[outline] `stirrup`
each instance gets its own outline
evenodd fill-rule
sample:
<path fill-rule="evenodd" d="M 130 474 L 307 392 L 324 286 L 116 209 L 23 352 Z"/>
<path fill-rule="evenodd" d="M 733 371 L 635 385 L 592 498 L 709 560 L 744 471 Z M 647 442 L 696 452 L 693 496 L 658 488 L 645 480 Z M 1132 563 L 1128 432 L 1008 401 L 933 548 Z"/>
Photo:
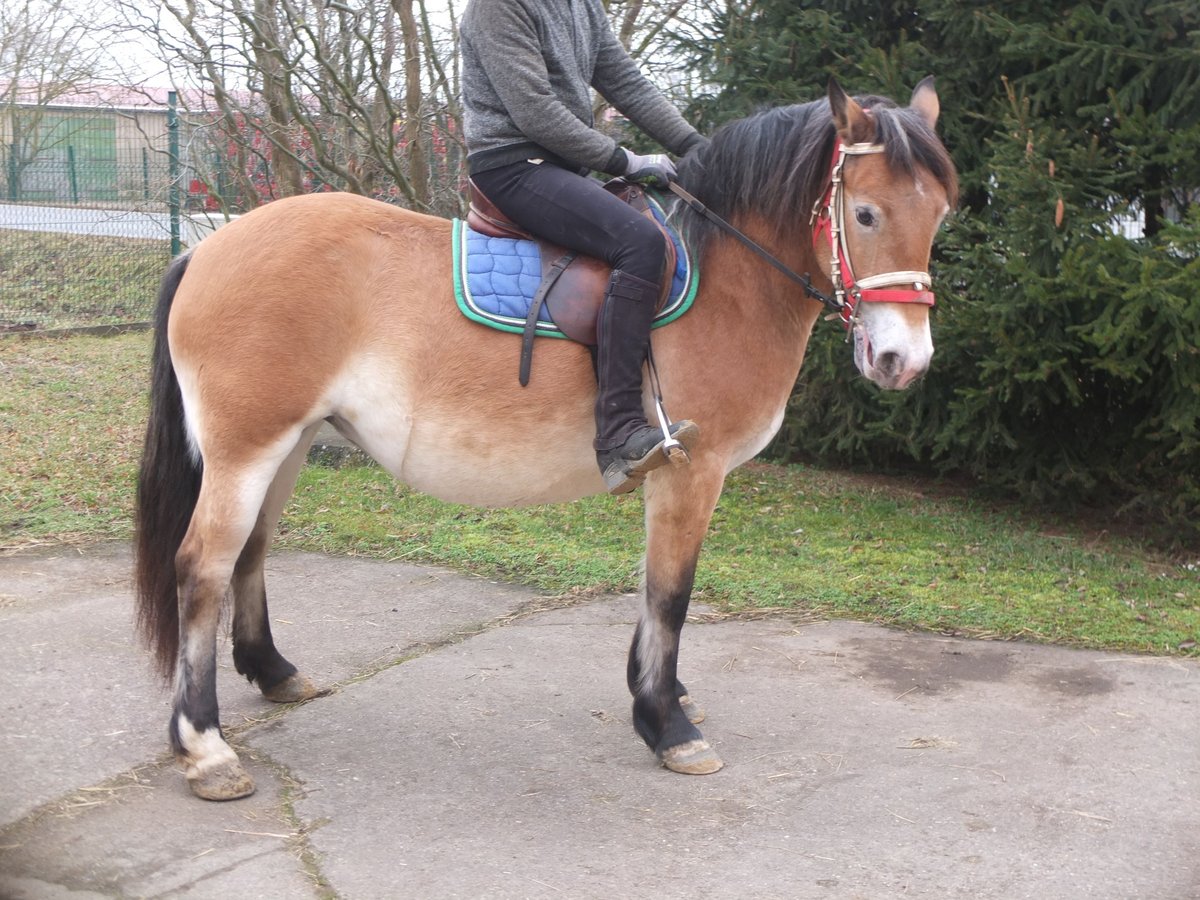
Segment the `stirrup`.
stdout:
<path fill-rule="evenodd" d="M 690 462 L 690 453 L 687 447 L 677 437 L 677 433 L 671 430 L 672 423 L 666 413 L 659 395 L 655 390 L 654 395 L 655 411 L 664 440 L 661 447 L 662 453 L 672 465 L 678 465 Z M 682 430 L 682 424 L 693 424 L 685 420 L 676 431 Z"/>
<path fill-rule="evenodd" d="M 699 437 L 700 429 L 694 422 L 684 420 L 670 425 L 670 430 L 665 437 L 653 426 L 647 425 L 640 429 L 621 447 L 597 454 L 607 492 L 617 495 L 628 493 L 640 486 L 650 472 L 665 465 L 682 465 L 690 460 L 690 447 L 694 446 Z M 621 455 L 622 449 L 635 454 L 631 456 Z M 668 440 L 672 446 L 668 449 Z"/>
<path fill-rule="evenodd" d="M 664 438 L 662 452 L 674 466 L 690 462 L 690 449 L 680 441 L 672 430 L 672 424 L 663 404 L 661 387 L 652 350 L 652 342 L 647 343 L 647 365 L 649 373 L 656 416 Z"/>

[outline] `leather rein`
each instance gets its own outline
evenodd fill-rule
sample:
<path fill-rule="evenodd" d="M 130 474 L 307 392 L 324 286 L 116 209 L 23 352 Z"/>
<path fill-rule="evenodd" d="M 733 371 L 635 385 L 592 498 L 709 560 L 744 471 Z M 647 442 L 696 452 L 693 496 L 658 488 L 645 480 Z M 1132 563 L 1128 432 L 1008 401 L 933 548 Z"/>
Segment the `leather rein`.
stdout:
<path fill-rule="evenodd" d="M 802 286 L 806 295 L 820 302 L 842 321 L 848 332 L 855 324 L 857 305 L 863 302 L 917 303 L 933 307 L 934 300 L 929 272 L 897 271 L 856 279 L 851 266 L 845 227 L 845 200 L 843 186 L 843 170 L 847 156 L 874 154 L 884 152 L 883 144 L 862 143 L 844 144 L 837 138 L 833 150 L 829 185 L 822 197 L 814 205 L 810 219 L 814 249 L 818 251 L 824 235 L 831 255 L 830 276 L 833 286 L 832 296 L 817 289 L 812 283 L 810 275 L 797 273 L 760 245 L 708 208 L 693 195 L 673 181 L 669 187 L 688 207 L 713 222 L 790 279 Z M 894 287 L 905 283 L 912 287 Z"/>

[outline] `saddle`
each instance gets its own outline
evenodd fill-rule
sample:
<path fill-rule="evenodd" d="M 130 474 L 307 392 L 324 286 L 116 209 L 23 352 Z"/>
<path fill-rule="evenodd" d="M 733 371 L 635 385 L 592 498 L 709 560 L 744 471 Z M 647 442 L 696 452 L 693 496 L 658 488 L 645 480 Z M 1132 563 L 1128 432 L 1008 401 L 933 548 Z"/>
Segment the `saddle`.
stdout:
<path fill-rule="evenodd" d="M 597 321 L 612 270 L 610 266 L 598 259 L 585 256 L 534 236 L 509 219 L 468 178 L 469 198 L 468 227 L 487 236 L 532 241 L 537 244 L 541 263 L 542 280 L 531 306 L 524 333 L 522 360 L 522 384 L 527 382 L 529 361 L 539 311 L 544 303 L 554 322 L 566 337 L 590 347 L 596 346 Z M 667 248 L 661 292 L 655 310 L 661 310 L 670 293 L 677 260 L 675 245 L 668 232 L 654 216 L 641 186 L 617 177 L 604 185 L 607 190 L 656 223 Z"/>

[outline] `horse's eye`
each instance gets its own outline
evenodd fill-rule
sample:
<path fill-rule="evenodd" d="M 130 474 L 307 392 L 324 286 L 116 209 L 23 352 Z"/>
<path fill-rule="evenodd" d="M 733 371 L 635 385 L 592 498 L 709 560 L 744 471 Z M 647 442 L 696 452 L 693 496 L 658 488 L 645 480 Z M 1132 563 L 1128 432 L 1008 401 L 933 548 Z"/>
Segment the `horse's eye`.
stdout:
<path fill-rule="evenodd" d="M 856 211 L 856 219 L 859 224 L 865 227 L 871 227 L 875 225 L 876 221 L 875 217 L 871 210 L 865 207 L 859 207 Z"/>

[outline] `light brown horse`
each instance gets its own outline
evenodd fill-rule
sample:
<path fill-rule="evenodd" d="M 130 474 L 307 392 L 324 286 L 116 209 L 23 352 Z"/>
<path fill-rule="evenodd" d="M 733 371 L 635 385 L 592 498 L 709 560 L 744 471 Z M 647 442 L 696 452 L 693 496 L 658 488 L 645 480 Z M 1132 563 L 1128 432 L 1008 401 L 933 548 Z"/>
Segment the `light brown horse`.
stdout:
<path fill-rule="evenodd" d="M 528 388 L 516 387 L 517 338 L 474 323 L 460 315 L 452 299 L 451 223 L 352 195 L 327 193 L 274 202 L 220 229 L 169 269 L 158 302 L 150 417 L 138 488 L 137 575 L 139 619 L 165 675 L 177 683 L 169 739 L 197 796 L 225 800 L 250 794 L 254 786 L 220 731 L 215 684 L 215 647 L 221 605 L 232 587 L 234 664 L 271 700 L 286 702 L 314 697 L 315 688 L 274 646 L 268 622 L 263 567 L 272 535 L 318 426 L 327 420 L 410 487 L 448 501 L 491 507 L 561 502 L 604 491 L 592 448 L 595 381 L 587 349 L 566 341 L 542 341 Z M 817 288 L 864 301 L 846 315 L 859 371 L 884 388 L 902 388 L 926 370 L 930 357 L 928 264 L 932 240 L 957 191 L 953 165 L 934 132 L 939 100 L 928 78 L 905 109 L 873 96 L 854 101 L 831 83 L 828 101 L 777 108 L 728 125 L 680 165 L 680 184 L 795 270 L 810 273 Z M 821 304 L 693 210 L 677 204 L 671 213 L 698 252 L 703 281 L 691 312 L 654 335 L 654 350 L 669 411 L 699 423 L 702 433 L 689 465 L 659 468 L 645 483 L 646 558 L 643 604 L 627 662 L 635 729 L 668 768 L 685 773 L 713 773 L 723 764 L 695 726 L 701 715 L 676 677 L 678 645 L 702 542 L 727 473 L 762 450 L 779 426 Z"/>

